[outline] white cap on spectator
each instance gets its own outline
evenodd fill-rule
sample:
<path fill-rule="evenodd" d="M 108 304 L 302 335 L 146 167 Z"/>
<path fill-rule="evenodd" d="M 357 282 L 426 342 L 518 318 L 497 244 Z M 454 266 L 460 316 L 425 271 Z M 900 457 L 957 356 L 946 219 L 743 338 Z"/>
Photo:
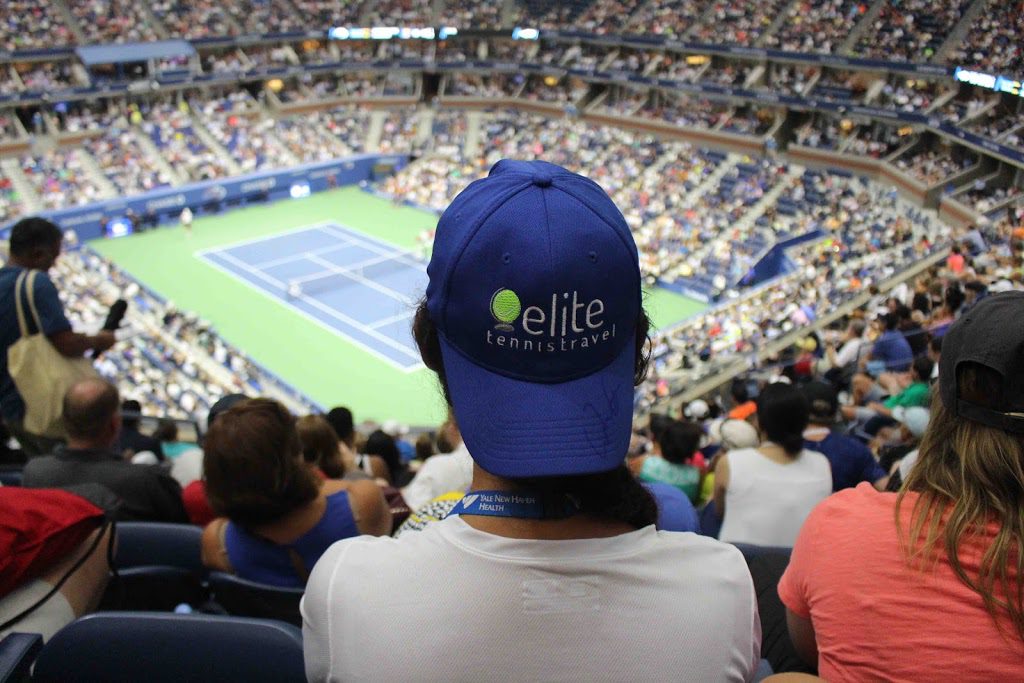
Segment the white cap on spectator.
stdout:
<path fill-rule="evenodd" d="M 381 430 L 394 438 L 398 438 L 403 437 L 409 433 L 409 427 L 394 420 L 387 420 L 381 425 Z"/>
<path fill-rule="evenodd" d="M 710 408 L 707 402 L 702 399 L 696 399 L 688 404 L 684 411 L 684 415 L 688 418 L 696 420 L 701 420 L 707 417 L 710 412 Z"/>

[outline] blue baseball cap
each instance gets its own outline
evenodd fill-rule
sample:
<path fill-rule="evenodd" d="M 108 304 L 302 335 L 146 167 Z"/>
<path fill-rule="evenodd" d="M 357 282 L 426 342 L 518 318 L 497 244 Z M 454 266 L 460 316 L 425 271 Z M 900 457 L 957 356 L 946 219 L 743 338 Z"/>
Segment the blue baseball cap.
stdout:
<path fill-rule="evenodd" d="M 610 470 L 620 464 L 627 453 L 632 421 L 636 329 L 641 310 L 641 280 L 636 244 L 622 215 L 600 185 L 584 177 L 547 162 L 499 160 L 487 177 L 474 182 L 458 195 L 440 218 L 428 271 L 427 308 L 437 330 L 454 413 L 469 452 L 480 466 L 494 475 L 513 478 L 582 474 Z"/>

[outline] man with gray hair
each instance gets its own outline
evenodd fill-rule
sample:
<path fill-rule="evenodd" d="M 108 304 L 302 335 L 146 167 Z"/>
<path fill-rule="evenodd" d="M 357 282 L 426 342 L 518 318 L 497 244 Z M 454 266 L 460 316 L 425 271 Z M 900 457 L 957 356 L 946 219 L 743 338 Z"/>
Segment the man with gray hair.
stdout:
<path fill-rule="evenodd" d="M 87 483 L 103 485 L 121 499 L 122 503 L 118 510 L 119 520 L 130 521 L 188 522 L 182 503 L 180 485 L 158 466 L 133 465 L 124 461 L 114 449 L 121 427 L 120 402 L 117 388 L 103 379 L 91 378 L 78 382 L 68 390 L 63 403 L 63 418 L 68 439 L 67 447 L 60 447 L 51 455 L 30 460 L 24 469 L 23 486 L 37 488 L 62 488 Z"/>

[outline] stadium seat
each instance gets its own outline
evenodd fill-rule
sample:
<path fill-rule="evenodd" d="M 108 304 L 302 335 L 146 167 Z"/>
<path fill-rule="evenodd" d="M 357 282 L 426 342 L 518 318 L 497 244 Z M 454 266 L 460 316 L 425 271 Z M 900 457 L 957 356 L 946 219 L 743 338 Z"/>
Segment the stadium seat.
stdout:
<path fill-rule="evenodd" d="M 137 681 L 179 683 L 183 681 L 305 681 L 301 633 L 295 626 L 274 621 L 218 616 L 137 612 L 133 613 L 98 613 L 75 620 L 52 637 L 37 657 L 32 681 L 57 683 Z"/>
<path fill-rule="evenodd" d="M 118 568 L 128 568 L 157 565 L 176 567 L 201 574 L 205 571 L 200 557 L 201 529 L 192 525 L 149 522 L 124 522 L 117 525 L 118 541 L 115 562 Z"/>
<path fill-rule="evenodd" d="M 43 646 L 42 636 L 38 634 L 20 633 L 11 633 L 0 642 L 0 683 L 18 683 L 29 680 L 30 667 Z"/>
<path fill-rule="evenodd" d="M 114 563 L 119 577 L 110 584 L 101 603 L 103 609 L 155 610 L 170 611 L 180 604 L 185 603 L 195 606 L 204 602 L 209 596 L 202 582 L 205 571 L 200 558 L 201 529 L 191 525 L 142 522 L 126 522 L 117 525 L 118 542 Z"/>
<path fill-rule="evenodd" d="M 301 627 L 301 616 L 299 612 L 299 603 L 305 590 L 297 588 L 284 588 L 253 582 L 224 572 L 212 572 L 209 577 L 209 585 L 212 599 L 232 615 L 282 620 Z"/>
<path fill-rule="evenodd" d="M 792 549 L 788 548 L 759 546 L 737 543 L 736 546 L 743 554 L 753 579 L 762 631 L 762 642 L 761 655 L 774 672 L 799 672 L 810 673 L 811 669 L 798 657 L 789 637 L 785 614 L 785 608 L 778 595 L 777 589 L 779 580 L 788 565 Z"/>
<path fill-rule="evenodd" d="M 713 502 L 709 501 L 699 511 L 700 534 L 714 538 L 717 538 L 720 531 L 722 520 L 718 515 Z"/>

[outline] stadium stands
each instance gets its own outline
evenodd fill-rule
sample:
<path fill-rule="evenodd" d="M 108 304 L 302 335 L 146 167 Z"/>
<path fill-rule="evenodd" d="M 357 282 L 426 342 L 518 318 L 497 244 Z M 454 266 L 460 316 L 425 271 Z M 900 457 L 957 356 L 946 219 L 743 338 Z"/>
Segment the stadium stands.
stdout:
<path fill-rule="evenodd" d="M 1024 234 L 1024 107 L 1011 79 L 1024 77 L 1024 7 L 976 0 L 505 0 L 363 0 L 341 3 L 322 0 L 10 0 L 0 4 L 0 225 L 37 211 L 55 211 L 200 182 L 377 152 L 410 157 L 397 174 L 376 169 L 364 189 L 437 214 L 501 158 L 544 159 L 591 176 L 609 193 L 634 235 L 645 285 L 706 302 L 706 310 L 652 331 L 650 374 L 635 392 L 636 451 L 657 440 L 638 424 L 652 413 L 676 414 L 695 398 L 704 409 L 686 414 L 705 431 L 708 457 L 727 442 L 721 420 L 741 399 L 725 396 L 731 382 L 754 394 L 768 383 L 825 380 L 840 391 L 836 429 L 858 439 L 885 476 L 877 486 L 899 486 L 922 436 L 884 398 L 904 397 L 912 377 L 871 367 L 867 358 L 889 314 L 917 358 L 938 358 L 938 342 L 953 322 L 997 291 L 1023 290 L 1020 244 Z M 123 523 L 114 563 L 122 577 L 104 596 L 103 608 L 123 610 L 80 620 L 51 640 L 37 660 L 37 680 L 165 679 L 303 679 L 301 633 L 286 624 L 232 618 L 270 618 L 300 626 L 299 589 L 278 589 L 202 568 L 196 527 Z M 73 237 L 51 274 L 75 329 L 96 329 L 117 297 L 130 301 L 123 338 L 94 365 L 150 418 L 172 418 L 202 425 L 216 402 L 235 393 L 278 398 L 301 416 L 321 409 L 219 335 L 215 325 L 165 300 Z M 771 556 L 772 572 L 754 576 L 764 632 L 785 653 L 761 651 L 778 672 L 803 669 L 789 641 L 777 589 L 790 549 L 741 548 L 751 567 Z M 89 66 L 67 47 L 189 39 L 197 54 L 110 68 Z M 441 40 L 327 40 L 327 28 L 379 25 L 482 30 Z M 702 470 L 701 520 L 708 536 L 722 523 L 712 499 L 711 466 Z M 12 663 L 25 670 L 39 643 L 10 643 Z M 541 27 L 540 40 L 511 40 L 512 27 Z M 398 488 L 385 490 L 392 511 L 408 514 Z M 167 614 L 175 609 L 226 611 L 234 617 Z M 838 348 L 853 341 L 853 364 L 835 361 Z M 19 486 L 21 472 L 4 465 L 3 485 Z M 213 190 L 197 215 L 223 210 Z M 165 208 L 141 222 L 152 228 L 172 215 Z M 429 227 L 418 239 L 424 254 L 433 246 Z M 957 66 L 987 72 L 953 76 Z"/>

